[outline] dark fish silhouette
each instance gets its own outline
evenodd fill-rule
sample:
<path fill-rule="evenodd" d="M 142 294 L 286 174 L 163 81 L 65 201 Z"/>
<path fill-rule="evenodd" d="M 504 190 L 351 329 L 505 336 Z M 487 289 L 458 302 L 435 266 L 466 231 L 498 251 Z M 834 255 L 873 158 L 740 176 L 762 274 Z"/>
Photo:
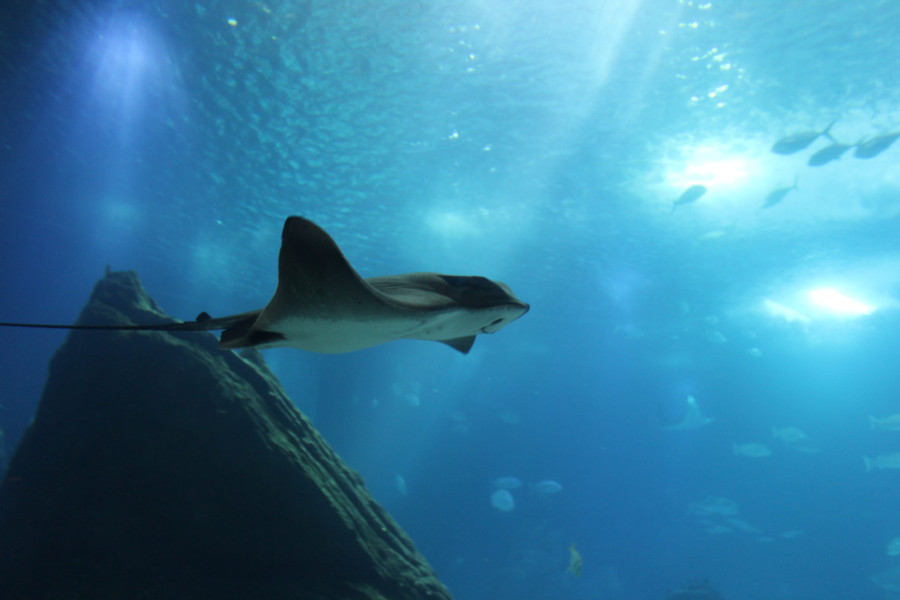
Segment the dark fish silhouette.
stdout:
<path fill-rule="evenodd" d="M 850 149 L 855 145 L 836 142 L 823 148 L 811 155 L 808 161 L 808 166 L 821 166 L 839 159 Z"/>
<path fill-rule="evenodd" d="M 505 284 L 478 276 L 457 276 L 423 272 L 363 279 L 357 274 L 329 234 L 307 218 L 292 216 L 285 221 L 278 264 L 278 283 L 274 296 L 264 308 L 218 319 L 201 312 L 195 321 L 152 325 L 107 326 L 0 323 L 4 326 L 74 329 L 183 331 L 223 330 L 219 346 L 224 349 L 247 347 L 293 347 L 320 353 L 343 353 L 370 347 L 398 339 L 416 339 L 442 342 L 463 353 L 468 353 L 478 334 L 496 332 L 528 311 L 529 306 L 516 298 Z"/>
<path fill-rule="evenodd" d="M 681 195 L 673 204 L 671 213 L 675 211 L 677 207 L 695 202 L 698 199 L 706 193 L 707 189 L 704 185 L 695 184 L 686 189 Z"/>
<path fill-rule="evenodd" d="M 825 136 L 834 141 L 830 134 L 830 129 L 838 120 L 836 117 L 822 132 L 810 131 L 800 132 L 786 136 L 775 143 L 771 149 L 773 153 L 784 155 L 790 155 L 805 149 L 821 136 Z"/>
<path fill-rule="evenodd" d="M 787 194 L 794 190 L 798 190 L 798 176 L 796 176 L 793 186 L 779 188 L 774 190 L 768 194 L 760 208 L 761 209 L 769 208 L 781 203 L 783 201 Z"/>
<path fill-rule="evenodd" d="M 900 136 L 900 132 L 895 132 L 875 137 L 857 144 L 853 155 L 857 158 L 865 159 L 872 158 L 877 156 L 889 148 Z"/>

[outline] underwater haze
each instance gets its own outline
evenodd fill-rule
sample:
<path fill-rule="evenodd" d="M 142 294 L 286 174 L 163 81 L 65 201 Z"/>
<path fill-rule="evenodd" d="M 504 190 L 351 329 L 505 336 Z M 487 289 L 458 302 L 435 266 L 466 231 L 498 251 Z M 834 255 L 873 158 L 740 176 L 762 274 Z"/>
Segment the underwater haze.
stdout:
<path fill-rule="evenodd" d="M 287 215 L 304 215 L 328 230 L 363 277 L 422 271 L 483 276 L 506 283 L 532 310 L 496 335 L 480 335 L 468 356 L 435 342 L 403 340 L 350 354 L 318 355 L 288 348 L 264 352 L 292 398 L 405 529 L 458 600 L 659 600 L 692 580 L 705 580 L 728 600 L 900 599 L 900 150 L 900 3 L 890 0 L 401 0 L 59 1 L 12 0 L 0 14 L 0 321 L 73 323 L 105 268 L 135 270 L 159 305 L 178 319 L 227 315 L 263 307 L 275 288 L 281 227 Z M 8 456 L 35 413 L 51 356 L 66 334 L 57 331 L 4 329 L 0 331 L 0 427 Z"/>

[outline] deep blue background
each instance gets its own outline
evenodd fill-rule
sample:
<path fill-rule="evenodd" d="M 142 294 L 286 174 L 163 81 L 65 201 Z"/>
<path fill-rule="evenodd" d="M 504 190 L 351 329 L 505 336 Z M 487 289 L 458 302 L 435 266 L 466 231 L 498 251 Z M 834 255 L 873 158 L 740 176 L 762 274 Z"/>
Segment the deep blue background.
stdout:
<path fill-rule="evenodd" d="M 188 320 L 203 310 L 219 316 L 262 306 L 273 292 L 280 225 L 288 214 L 306 214 L 331 232 L 363 277 L 422 270 L 487 276 L 504 281 L 533 306 L 530 314 L 494 336 L 482 336 L 468 357 L 437 344 L 405 341 L 349 355 L 317 356 L 286 349 L 265 354 L 292 396 L 404 527 L 459 599 L 565 598 L 653 599 L 691 579 L 708 578 L 729 600 L 885 598 L 871 576 L 899 565 L 884 549 L 900 532 L 898 472 L 865 473 L 862 458 L 900 451 L 900 433 L 869 431 L 868 416 L 900 413 L 897 296 L 900 291 L 900 143 L 870 161 L 851 156 L 815 169 L 805 163 L 827 140 L 791 157 L 770 154 L 771 143 L 791 132 L 820 129 L 837 116 L 833 136 L 846 143 L 900 129 L 900 6 L 893 2 L 597 0 L 560 3 L 475 1 L 159 2 L 10 2 L 0 18 L 0 312 L 3 321 L 72 322 L 105 267 L 137 270 L 150 293 L 173 315 Z M 8 329 L 0 332 L 0 424 L 10 453 L 35 411 L 50 356 L 64 338 L 59 332 Z M 865 318 L 838 317 L 809 303 L 808 290 L 830 285 L 877 308 Z M 712 535 L 690 507 L 713 496 L 733 500 L 750 532 L 716 518 L 731 531 Z M 509 514 L 491 507 L 492 479 L 513 475 L 526 482 Z M 681 417 L 689 393 L 714 422 L 693 432 L 662 429 Z M 821 450 L 807 454 L 771 437 L 770 427 L 799 426 Z M 766 194 L 796 178 L 800 186 L 779 206 L 759 211 Z M 774 451 L 765 459 L 733 455 L 732 442 L 762 442 Z M 670 211 L 681 191 L 698 182 L 709 190 L 697 203 Z M 809 318 L 791 323 L 766 311 L 765 299 L 787 306 Z M 580 579 L 565 572 L 573 541 L 585 559 Z M 555 479 L 564 490 L 548 497 L 529 485 Z"/>

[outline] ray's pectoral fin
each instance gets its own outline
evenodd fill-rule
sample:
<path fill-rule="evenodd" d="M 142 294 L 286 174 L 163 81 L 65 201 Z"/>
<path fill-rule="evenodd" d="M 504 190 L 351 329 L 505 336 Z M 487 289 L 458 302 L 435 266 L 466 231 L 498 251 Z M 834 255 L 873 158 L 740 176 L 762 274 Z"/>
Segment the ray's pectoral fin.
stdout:
<path fill-rule="evenodd" d="M 439 341 L 464 354 L 468 354 L 475 342 L 476 336 L 472 335 L 453 339 L 441 340 Z"/>
<path fill-rule="evenodd" d="M 341 312 L 357 313 L 382 304 L 373 293 L 372 289 L 355 271 L 331 236 L 323 229 L 311 221 L 302 217 L 292 216 L 285 221 L 278 265 L 278 284 L 275 295 L 264 310 L 264 318 L 270 321 L 301 312 L 314 315 L 325 313 L 330 317 L 341 316 Z"/>
<path fill-rule="evenodd" d="M 236 321 L 221 335 L 220 347 L 227 349 L 274 344 L 295 346 L 305 348 L 305 342 L 298 343 L 297 333 L 308 338 L 320 337 L 322 325 L 345 321 L 351 316 L 366 315 L 374 319 L 385 306 L 375 295 L 371 288 L 354 270 L 330 235 L 313 222 L 301 217 L 292 216 L 285 221 L 278 265 L 278 284 L 274 295 L 265 308 L 255 313 L 252 319 Z"/>

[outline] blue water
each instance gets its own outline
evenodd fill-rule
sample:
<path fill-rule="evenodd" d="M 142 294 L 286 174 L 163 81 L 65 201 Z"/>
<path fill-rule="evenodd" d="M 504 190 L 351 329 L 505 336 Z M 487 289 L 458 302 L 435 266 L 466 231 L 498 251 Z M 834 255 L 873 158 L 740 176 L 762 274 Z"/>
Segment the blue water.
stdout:
<path fill-rule="evenodd" d="M 483 275 L 506 282 L 533 309 L 496 335 L 480 336 L 468 357 L 435 343 L 403 341 L 348 355 L 320 356 L 287 349 L 265 352 L 290 394 L 410 535 L 458 599 L 656 599 L 692 579 L 706 579 L 729 600 L 827 600 L 899 597 L 871 579 L 900 564 L 885 548 L 900 532 L 900 472 L 865 472 L 862 457 L 900 452 L 900 432 L 869 430 L 868 417 L 900 413 L 900 375 L 896 361 L 900 322 L 900 142 L 867 161 L 848 154 L 824 167 L 806 166 L 811 154 L 831 143 L 825 137 L 789 157 L 769 152 L 774 141 L 798 131 L 823 129 L 834 118 L 833 138 L 849 143 L 900 129 L 900 4 L 889 0 L 693 1 L 653 0 L 521 0 L 156 2 L 10 2 L 0 20 L 0 321 L 73 322 L 105 267 L 137 270 L 150 294 L 173 316 L 224 315 L 260 307 L 271 297 L 281 224 L 290 213 L 311 217 L 333 235 L 363 277 L 417 271 Z M 34 413 L 50 357 L 65 337 L 57 331 L 3 330 L 0 348 L 0 422 L 9 454 Z M 869 306 L 871 314 L 844 315 L 810 301 L 811 289 L 832 288 Z M 491 507 L 492 481 L 506 475 L 523 480 L 510 513 Z M 712 422 L 696 430 L 667 430 L 682 418 L 689 394 Z M 676 197 L 696 183 L 708 189 L 698 201 L 671 211 Z M 774 439 L 771 427 L 799 427 L 809 445 Z M 735 455 L 732 443 L 765 443 L 771 456 Z M 780 205 L 759 210 L 767 194 L 800 181 Z M 585 560 L 580 578 L 566 572 L 572 542 Z M 532 485 L 548 478 L 563 486 L 557 494 L 541 494 Z"/>

